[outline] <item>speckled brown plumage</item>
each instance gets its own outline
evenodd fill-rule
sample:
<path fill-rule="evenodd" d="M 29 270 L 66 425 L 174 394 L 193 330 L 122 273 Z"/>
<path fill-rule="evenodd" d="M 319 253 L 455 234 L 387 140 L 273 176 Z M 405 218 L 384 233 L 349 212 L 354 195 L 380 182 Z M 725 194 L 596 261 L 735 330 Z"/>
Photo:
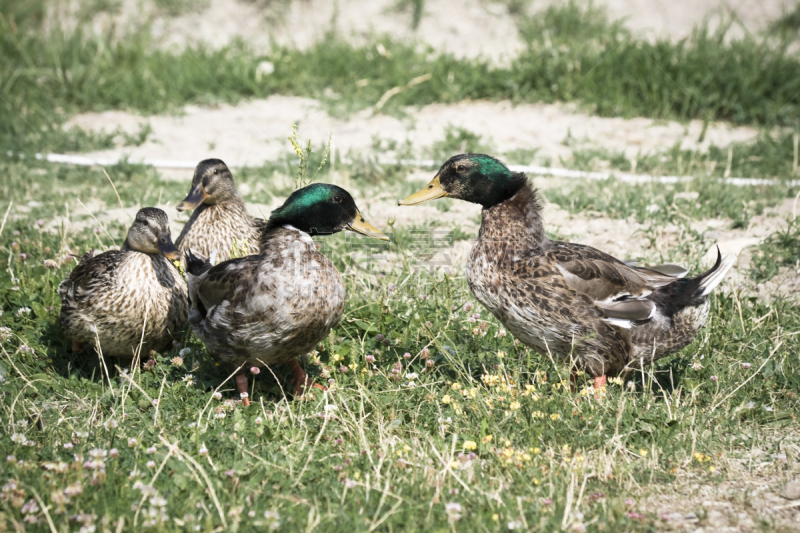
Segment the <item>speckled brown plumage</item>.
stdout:
<path fill-rule="evenodd" d="M 311 236 L 331 234 L 347 229 L 385 240 L 389 239 L 366 222 L 348 192 L 338 186 L 327 184 L 313 184 L 293 192 L 282 206 L 272 212 L 267 226 L 263 232 L 259 255 L 227 261 L 216 266 L 191 254 L 187 253 L 187 275 L 190 299 L 189 321 L 195 333 L 205 344 L 211 356 L 230 367 L 266 366 L 289 361 L 292 367 L 294 396 L 301 395 L 310 382 L 295 359 L 314 348 L 340 320 L 344 310 L 345 290 L 341 277 L 332 263 L 317 251 Z M 235 380 L 241 396 L 247 406 L 247 377 L 239 372 Z"/>
<path fill-rule="evenodd" d="M 231 258 L 232 245 L 235 241 L 240 248 L 244 247 L 247 256 L 259 253 L 260 232 L 264 226 L 264 221 L 253 217 L 247 213 L 244 203 L 239 198 L 239 202 L 234 201 L 224 204 L 202 205 L 195 209 L 176 241 L 177 248 L 184 252 L 190 249 L 205 256 L 210 256 L 215 249 L 218 261 L 225 261 Z"/>
<path fill-rule="evenodd" d="M 195 334 L 204 342 L 210 354 L 221 362 L 234 365 L 261 366 L 287 362 L 312 350 L 340 320 L 344 309 L 345 289 L 340 275 L 332 263 L 317 251 L 310 237 L 305 233 L 290 227 L 277 227 L 265 235 L 264 254 L 231 260 L 208 269 L 198 276 L 189 274 L 191 308 L 189 314 L 189 321 Z"/>
<path fill-rule="evenodd" d="M 261 233 L 265 226 L 265 221 L 249 215 L 242 199 L 235 187 L 232 175 L 226 165 L 221 160 L 209 159 L 199 163 L 195 172 L 190 195 L 179 205 L 179 209 L 195 209 L 176 240 L 176 246 L 183 252 L 190 249 L 206 257 L 211 256 L 215 250 L 217 261 L 225 261 L 231 258 L 231 252 L 234 245 L 246 255 L 258 254 Z M 200 202 L 190 202 L 193 194 L 199 195 L 194 199 Z"/>
<path fill-rule="evenodd" d="M 169 347 L 173 339 L 178 339 L 187 326 L 188 303 L 186 283 L 178 271 L 158 249 L 158 245 L 154 243 L 150 253 L 135 250 L 136 240 L 131 233 L 142 227 L 145 220 L 156 228 L 152 236 L 145 233 L 153 227 L 144 227 L 142 231 L 145 239 L 155 239 L 161 231 L 169 232 L 167 217 L 161 210 L 146 208 L 141 210 L 122 249 L 94 255 L 94 251 L 87 252 L 73 271 L 60 285 L 58 291 L 62 301 L 60 323 L 65 336 L 74 341 L 95 346 L 98 340 L 104 356 L 132 358 L 143 338 L 142 354 L 146 355 L 151 350 L 161 351 Z"/>
<path fill-rule="evenodd" d="M 641 362 L 648 363 L 679 350 L 690 342 L 705 323 L 709 311 L 708 294 L 722 279 L 733 261 L 719 257 L 713 268 L 696 278 L 682 279 L 651 269 L 628 265 L 603 252 L 587 246 L 551 240 L 546 236 L 536 193 L 524 176 L 512 173 L 495 159 L 477 154 L 453 157 L 444 165 L 430 186 L 404 202 L 413 203 L 445 195 L 484 204 L 478 240 L 470 252 L 466 270 L 468 284 L 475 295 L 519 340 L 543 353 L 549 352 L 563 360 L 569 360 L 592 376 L 614 375 Z M 667 264 L 662 270 L 673 270 Z"/>

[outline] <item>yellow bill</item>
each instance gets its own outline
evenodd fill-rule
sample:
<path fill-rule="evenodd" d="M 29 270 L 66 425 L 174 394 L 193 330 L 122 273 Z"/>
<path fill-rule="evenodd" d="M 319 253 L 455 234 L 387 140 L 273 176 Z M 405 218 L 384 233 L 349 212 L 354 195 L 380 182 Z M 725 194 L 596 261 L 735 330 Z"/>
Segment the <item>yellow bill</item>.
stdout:
<path fill-rule="evenodd" d="M 423 189 L 399 201 L 397 205 L 415 205 L 439 198 L 448 196 L 448 193 L 441 187 L 439 174 L 437 174 L 431 182 Z"/>
<path fill-rule="evenodd" d="M 379 230 L 366 221 L 359 211 L 357 211 L 355 219 L 351 223 L 347 225 L 347 229 L 366 236 L 385 241 L 390 241 L 389 237 L 384 234 Z"/>

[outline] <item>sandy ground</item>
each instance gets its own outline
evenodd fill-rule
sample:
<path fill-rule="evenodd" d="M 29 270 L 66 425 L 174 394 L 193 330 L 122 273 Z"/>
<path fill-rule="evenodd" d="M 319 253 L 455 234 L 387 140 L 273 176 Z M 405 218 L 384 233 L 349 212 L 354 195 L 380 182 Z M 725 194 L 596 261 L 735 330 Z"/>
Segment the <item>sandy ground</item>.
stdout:
<path fill-rule="evenodd" d="M 503 0 L 430 0 L 426 2 L 421 23 L 415 31 L 411 27 L 411 10 L 398 8 L 398 0 L 274 0 L 270 1 L 216 0 L 198 1 L 187 11 L 177 16 L 165 16 L 152 5 L 140 0 L 122 0 L 118 13 L 97 16 L 93 22 L 96 31 L 111 24 L 121 27 L 145 13 L 153 23 L 153 32 L 163 46 L 179 48 L 200 41 L 215 47 L 222 46 L 239 37 L 258 50 L 267 50 L 272 42 L 305 48 L 316 42 L 325 31 L 334 29 L 354 43 L 372 42 L 376 36 L 388 35 L 397 40 L 426 43 L 436 49 L 464 57 L 485 57 L 500 61 L 513 56 L 523 47 L 514 19 Z M 770 23 L 795 6 L 792 0 L 606 0 L 595 0 L 595 5 L 605 7 L 611 20 L 619 19 L 636 34 L 649 39 L 666 38 L 677 40 L 687 37 L 695 26 L 706 21 L 715 29 L 721 22 L 732 21 L 730 37 L 763 32 Z M 524 9 L 530 14 L 563 0 L 533 0 Z M 581 5 L 588 0 L 577 0 Z"/>
<path fill-rule="evenodd" d="M 559 158 L 569 158 L 576 147 L 601 147 L 626 153 L 629 158 L 639 153 L 660 152 L 679 142 L 684 148 L 704 149 L 710 144 L 722 145 L 754 138 L 758 130 L 721 123 L 710 124 L 703 144 L 697 141 L 702 130 L 702 122 L 696 121 L 686 124 L 642 118 L 628 119 L 595 117 L 564 104 L 524 104 L 515 106 L 508 102 L 467 102 L 451 105 L 437 104 L 407 109 L 407 117 L 402 119 L 365 110 L 344 119 L 331 117 L 320 102 L 300 97 L 274 96 L 267 99 L 243 102 L 235 106 L 227 105 L 211 109 L 187 105 L 182 116 L 159 116 L 143 117 L 120 111 L 81 114 L 72 118 L 68 126 L 77 125 L 88 130 L 111 131 L 118 127 L 133 133 L 141 124 L 150 123 L 153 133 L 143 145 L 96 152 L 87 155 L 103 157 L 130 156 L 134 161 L 146 158 L 198 161 L 208 157 L 219 157 L 232 166 L 256 165 L 292 151 L 287 139 L 291 124 L 296 123 L 301 140 L 311 140 L 315 147 L 321 147 L 332 133 L 335 149 L 344 154 L 354 152 L 371 152 L 374 138 L 411 141 L 414 147 L 426 148 L 444 138 L 447 127 L 460 127 L 478 134 L 499 153 L 520 149 L 537 149 L 537 160 L 551 159 L 557 167 Z"/>

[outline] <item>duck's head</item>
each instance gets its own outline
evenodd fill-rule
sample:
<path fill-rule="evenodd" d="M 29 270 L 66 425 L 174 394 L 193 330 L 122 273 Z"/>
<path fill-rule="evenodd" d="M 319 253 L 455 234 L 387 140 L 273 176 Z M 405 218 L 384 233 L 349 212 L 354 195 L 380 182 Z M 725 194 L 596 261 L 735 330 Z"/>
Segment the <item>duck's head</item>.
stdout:
<path fill-rule="evenodd" d="M 129 230 L 125 243 L 127 248 L 149 254 L 162 254 L 169 260 L 180 260 L 180 253 L 173 244 L 167 214 L 159 208 L 148 207 L 139 210 L 133 223 Z"/>
<path fill-rule="evenodd" d="M 398 205 L 413 205 L 443 197 L 461 199 L 488 207 L 496 205 L 512 197 L 526 181 L 523 174 L 511 172 L 503 163 L 493 157 L 482 154 L 462 154 L 453 157 L 444 163 L 434 178 L 425 188 L 399 201 Z"/>
<path fill-rule="evenodd" d="M 232 174 L 224 162 L 218 159 L 207 159 L 199 163 L 195 170 L 190 191 L 187 197 L 176 207 L 178 211 L 194 209 L 203 204 L 210 205 L 224 203 L 238 197 Z"/>
<path fill-rule="evenodd" d="M 389 241 L 388 237 L 366 221 L 359 211 L 351 195 L 345 190 L 335 185 L 330 184 L 317 183 L 305 187 L 293 192 L 282 206 L 272 212 L 270 218 L 270 224 L 279 226 L 290 225 L 311 235 L 322 235 L 331 234 L 344 230 L 349 230 L 378 239 Z"/>

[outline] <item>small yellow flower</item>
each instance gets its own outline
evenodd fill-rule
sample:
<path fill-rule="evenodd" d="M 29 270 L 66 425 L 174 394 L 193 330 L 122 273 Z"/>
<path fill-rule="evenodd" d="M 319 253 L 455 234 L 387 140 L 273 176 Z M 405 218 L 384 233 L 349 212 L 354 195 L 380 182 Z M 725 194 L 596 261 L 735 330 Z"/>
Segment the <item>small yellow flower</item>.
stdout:
<path fill-rule="evenodd" d="M 647 456 L 648 452 L 648 451 L 644 449 L 640 449 L 639 452 L 640 454 L 643 458 Z"/>
<path fill-rule="evenodd" d="M 477 449 L 477 443 L 473 441 L 469 440 L 466 440 L 463 445 L 464 449 L 469 450 L 473 450 Z"/>
<path fill-rule="evenodd" d="M 497 357 L 501 359 L 505 357 L 506 356 L 506 352 L 504 351 L 498 351 L 497 353 Z"/>
<path fill-rule="evenodd" d="M 715 467 L 714 466 L 710 466 L 708 469 L 709 473 L 713 473 L 715 471 Z"/>
<path fill-rule="evenodd" d="M 492 515 L 492 520 L 495 521 L 499 521 L 499 514 L 496 513 Z"/>
<path fill-rule="evenodd" d="M 554 414 L 550 414 L 550 419 L 554 421 L 558 420 L 560 417 L 560 415 L 556 413 L 552 413 Z"/>
<path fill-rule="evenodd" d="M 533 481 L 534 485 L 538 485 L 540 484 L 540 480 L 538 478 L 534 478 Z"/>
<path fill-rule="evenodd" d="M 442 402 L 446 404 L 450 404 L 452 402 L 452 398 L 448 395 L 450 394 L 445 394 L 442 398 Z"/>
<path fill-rule="evenodd" d="M 532 447 L 534 448 L 530 448 L 530 452 L 534 454 L 535 455 L 540 453 L 541 451 L 539 447 Z"/>
<path fill-rule="evenodd" d="M 516 401 L 512 401 L 509 406 L 511 410 L 516 410 L 520 409 L 521 405 L 520 403 Z"/>
<path fill-rule="evenodd" d="M 481 439 L 483 443 L 488 443 L 492 441 L 493 437 L 492 435 L 487 435 Z"/>
<path fill-rule="evenodd" d="M 459 464 L 460 463 L 456 460 L 454 460 L 449 463 L 449 467 L 452 469 L 454 469 L 458 468 Z"/>
<path fill-rule="evenodd" d="M 510 447 L 512 444 L 507 438 L 504 443 L 505 448 L 506 447 Z"/>
<path fill-rule="evenodd" d="M 454 390 L 459 390 L 461 388 L 461 384 L 459 383 L 453 383 L 451 387 Z"/>

